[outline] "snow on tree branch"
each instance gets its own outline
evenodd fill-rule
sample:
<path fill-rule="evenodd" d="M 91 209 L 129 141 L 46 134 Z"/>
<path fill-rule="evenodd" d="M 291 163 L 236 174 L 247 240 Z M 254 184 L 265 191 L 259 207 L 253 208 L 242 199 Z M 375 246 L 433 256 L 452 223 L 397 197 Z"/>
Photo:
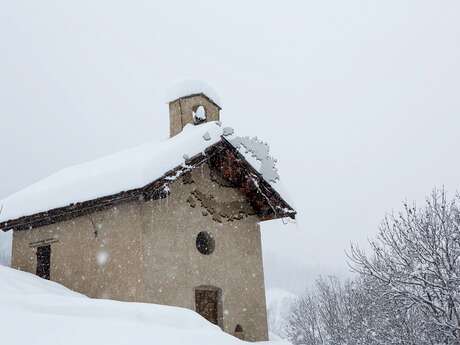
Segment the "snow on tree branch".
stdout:
<path fill-rule="evenodd" d="M 369 256 L 361 249 L 353 245 L 349 256 L 351 260 L 351 266 L 358 274 L 377 280 L 388 288 L 388 294 L 396 299 L 409 310 L 417 307 L 427 316 L 436 332 L 444 333 L 444 340 L 448 343 L 460 344 L 460 200 L 459 196 L 449 201 L 444 190 L 439 191 L 435 190 L 427 200 L 424 208 L 419 209 L 415 206 L 404 205 L 404 210 L 398 214 L 387 216 L 381 226 L 377 239 L 370 243 L 373 256 Z"/>

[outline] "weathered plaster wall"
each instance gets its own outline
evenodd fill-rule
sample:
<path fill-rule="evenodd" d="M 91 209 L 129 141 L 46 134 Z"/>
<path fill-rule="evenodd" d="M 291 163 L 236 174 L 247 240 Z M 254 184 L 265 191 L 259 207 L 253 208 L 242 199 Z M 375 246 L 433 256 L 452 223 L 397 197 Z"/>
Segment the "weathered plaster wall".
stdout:
<path fill-rule="evenodd" d="M 245 197 L 235 189 L 223 186 L 211 180 L 209 167 L 205 164 L 192 172 L 191 178 L 179 179 L 171 185 L 171 195 L 166 199 L 144 203 L 144 243 L 145 299 L 149 302 L 175 305 L 195 309 L 194 289 L 202 284 L 222 288 L 223 329 L 232 334 L 237 324 L 242 326 L 247 340 L 267 340 L 267 323 L 260 232 L 257 218 L 249 212 Z M 203 255 L 196 248 L 196 236 L 201 231 L 206 231 L 213 235 L 215 242 L 215 251 L 209 255 Z M 207 206 L 194 196 L 197 191 L 208 198 L 213 197 Z M 220 214 L 218 219 L 208 210 L 214 205 Z M 229 215 L 236 220 L 228 221 Z M 194 199 L 194 208 L 190 196 Z"/>
<path fill-rule="evenodd" d="M 188 178 L 182 177 L 172 183 L 170 196 L 166 199 L 147 202 L 135 202 L 123 204 L 109 210 L 77 218 L 73 220 L 31 230 L 14 232 L 12 266 L 35 274 L 36 268 L 36 247 L 39 242 L 51 241 L 51 279 L 91 297 L 106 298 L 128 301 L 139 301 L 178 306 L 195 309 L 194 289 L 205 284 L 222 289 L 223 330 L 233 334 L 237 323 L 242 326 L 247 340 L 267 340 L 267 324 L 260 233 L 257 219 L 242 194 L 235 189 L 224 186 L 223 181 L 210 178 L 209 167 L 205 164 L 193 171 Z M 215 251 L 209 255 L 202 255 L 196 248 L 196 236 L 202 230 L 212 234 L 215 240 Z M 109 254 L 106 264 L 98 264 L 98 255 Z"/>
<path fill-rule="evenodd" d="M 197 95 L 192 97 L 186 97 L 178 99 L 173 102 L 169 103 L 170 125 L 170 138 L 182 131 L 184 126 L 189 123 L 193 123 L 193 112 L 197 106 L 201 105 L 205 108 L 206 116 L 206 121 L 219 121 L 219 110 L 217 106 L 211 102 L 205 97 L 201 95 Z"/>
<path fill-rule="evenodd" d="M 27 231 L 15 231 L 13 235 L 13 248 L 12 267 L 36 274 L 36 247 L 47 241 L 51 242 L 51 266 L 50 270 L 51 280 L 58 282 L 69 288 L 89 296 L 99 298 L 107 298 L 126 301 L 135 301 L 143 298 L 143 290 L 141 239 L 142 234 L 139 203 L 126 203 L 106 211 L 94 213 L 88 216 L 79 217 L 72 220 Z"/>

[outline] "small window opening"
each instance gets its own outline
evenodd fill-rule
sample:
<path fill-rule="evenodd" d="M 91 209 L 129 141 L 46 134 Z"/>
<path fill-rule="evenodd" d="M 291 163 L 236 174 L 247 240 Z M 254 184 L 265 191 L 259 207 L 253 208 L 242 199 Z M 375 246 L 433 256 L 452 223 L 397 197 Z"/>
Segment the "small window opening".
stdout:
<path fill-rule="evenodd" d="M 215 247 L 215 241 L 213 237 L 208 232 L 204 231 L 202 231 L 197 235 L 196 240 L 196 247 L 199 252 L 204 255 L 208 255 L 212 253 L 214 251 Z"/>
<path fill-rule="evenodd" d="M 51 249 L 50 245 L 46 245 L 48 246 L 41 246 L 37 248 L 37 253 L 36 251 L 37 259 L 36 275 L 42 278 L 50 280 L 50 265 Z"/>
<path fill-rule="evenodd" d="M 237 324 L 234 331 L 234 336 L 242 340 L 244 340 L 244 332 L 243 327 L 239 324 Z"/>
<path fill-rule="evenodd" d="M 193 116 L 194 124 L 200 124 L 206 121 L 206 112 L 205 108 L 201 105 L 200 105 L 196 107 L 193 112 Z"/>

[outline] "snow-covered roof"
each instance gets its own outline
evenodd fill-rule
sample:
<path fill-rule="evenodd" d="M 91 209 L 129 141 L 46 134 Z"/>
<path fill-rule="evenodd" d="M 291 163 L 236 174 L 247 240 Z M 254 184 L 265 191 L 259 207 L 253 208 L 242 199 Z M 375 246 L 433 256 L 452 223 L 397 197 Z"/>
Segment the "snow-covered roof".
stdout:
<path fill-rule="evenodd" d="M 222 103 L 221 99 L 218 94 L 211 86 L 206 83 L 202 81 L 196 80 L 187 80 L 176 83 L 167 90 L 165 97 L 165 102 L 168 103 L 188 95 L 202 94 L 210 100 L 220 108 L 222 108 Z"/>
<path fill-rule="evenodd" d="M 222 126 L 219 122 L 209 122 L 196 126 L 189 124 L 177 135 L 163 142 L 151 142 L 89 162 L 64 169 L 0 201 L 0 223 L 83 202 L 100 198 L 143 187 L 162 177 L 166 172 L 181 166 L 185 166 L 186 160 L 203 152 L 209 147 L 221 141 L 224 135 L 246 158 L 247 162 L 260 173 L 265 174 L 267 182 L 276 186 L 277 172 L 267 171 L 267 164 L 256 159 L 259 152 L 258 145 L 251 147 L 239 138 L 234 136 L 231 128 Z M 267 155 L 267 160 L 274 162 L 272 158 Z"/>
<path fill-rule="evenodd" d="M 74 203 L 93 199 L 144 186 L 163 175 L 167 171 L 184 163 L 184 156 L 191 157 L 203 151 L 209 146 L 219 141 L 223 130 L 214 121 L 199 126 L 187 125 L 181 133 L 163 142 L 152 141 L 137 147 L 129 149 L 92 161 L 63 169 L 36 183 L 0 201 L 0 222 L 53 209 Z M 207 132 L 210 140 L 204 140 L 203 137 Z"/>

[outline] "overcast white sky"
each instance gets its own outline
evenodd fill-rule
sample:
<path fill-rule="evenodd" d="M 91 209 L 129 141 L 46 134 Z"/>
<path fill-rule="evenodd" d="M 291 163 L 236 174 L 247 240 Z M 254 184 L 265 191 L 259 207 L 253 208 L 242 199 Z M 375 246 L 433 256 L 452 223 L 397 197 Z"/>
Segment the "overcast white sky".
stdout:
<path fill-rule="evenodd" d="M 284 226 L 277 222 L 262 226 L 268 284 L 294 290 L 309 282 L 315 274 L 345 273 L 344 251 L 352 241 L 362 243 L 375 234 L 379 223 L 386 212 L 399 209 L 403 199 L 422 201 L 434 186 L 445 186 L 452 194 L 459 189 L 460 59 L 460 1 L 350 1 L 137 1 L 0 1 L 0 132 L 1 144 L 0 199 L 66 166 L 85 161 L 154 139 L 162 140 L 168 137 L 168 110 L 164 100 L 166 89 L 176 81 L 187 79 L 204 80 L 215 88 L 223 101 L 222 121 L 235 128 L 240 135 L 256 135 L 270 143 L 272 154 L 278 158 L 281 177 L 299 212 L 297 224 Z"/>

